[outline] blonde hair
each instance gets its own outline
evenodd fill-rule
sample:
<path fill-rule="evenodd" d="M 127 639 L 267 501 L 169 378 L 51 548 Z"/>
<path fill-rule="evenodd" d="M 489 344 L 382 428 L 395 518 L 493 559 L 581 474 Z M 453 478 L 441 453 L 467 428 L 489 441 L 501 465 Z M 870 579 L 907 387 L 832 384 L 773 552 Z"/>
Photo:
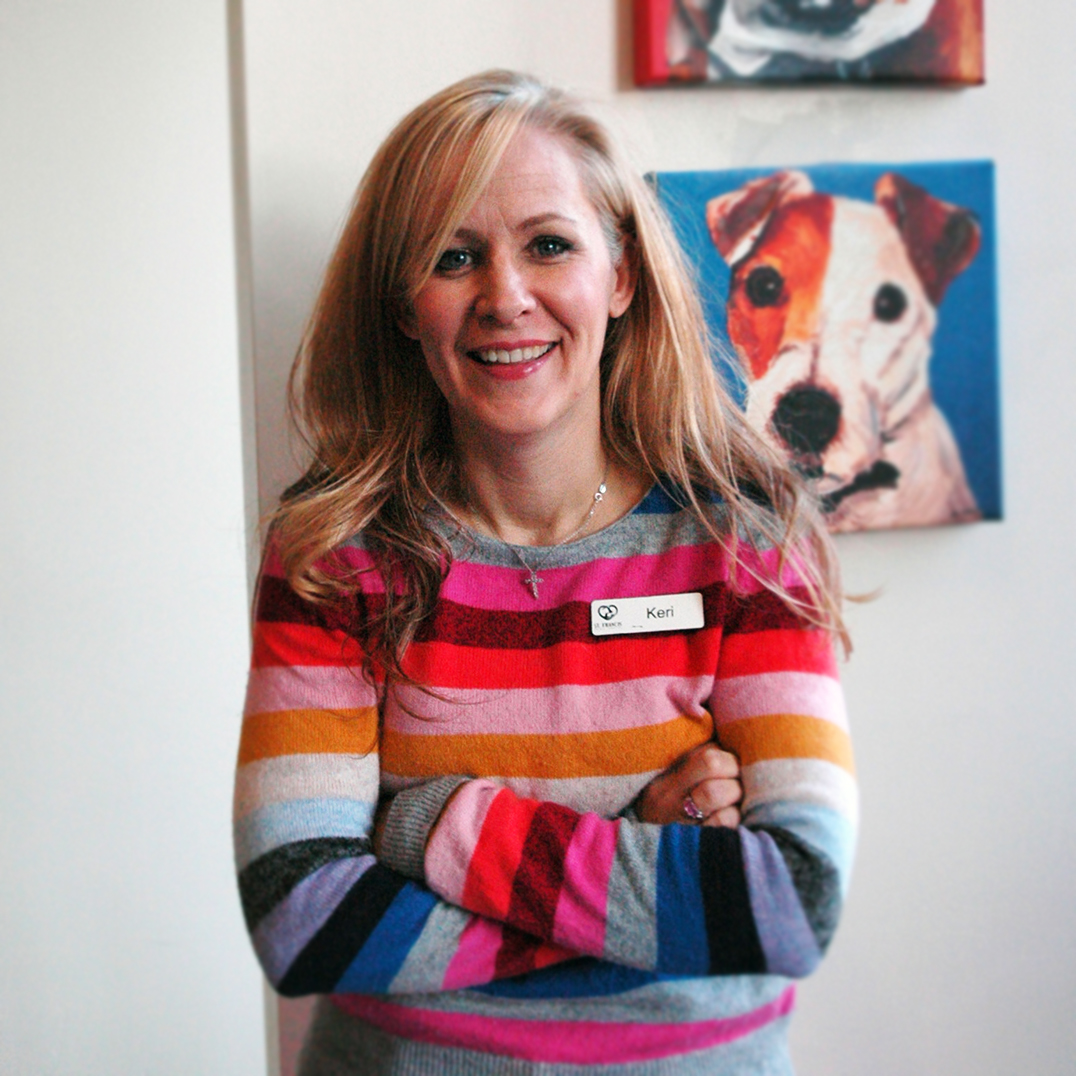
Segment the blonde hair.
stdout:
<path fill-rule="evenodd" d="M 462 80 L 425 101 L 401 121 L 380 147 L 361 182 L 294 364 L 289 385 L 289 412 L 313 455 L 306 477 L 286 494 L 274 518 L 275 538 L 287 578 L 296 591 L 315 602 L 347 597 L 356 582 L 332 557 L 332 550 L 360 531 L 386 584 L 386 606 L 360 629 L 369 664 L 408 681 L 399 663 L 421 620 L 432 612 L 451 554 L 426 517 L 431 503 L 451 498 L 457 479 L 447 407 L 428 371 L 418 343 L 403 334 L 399 324 L 462 220 L 483 192 L 513 136 L 525 125 L 553 133 L 571 147 L 614 256 L 631 258 L 637 284 L 628 310 L 610 325 L 602 356 L 603 434 L 607 449 L 625 464 L 676 490 L 742 568 L 741 545 L 777 547 L 781 566 L 761 581 L 807 619 L 844 637 L 836 564 L 825 528 L 801 482 L 748 425 L 713 371 L 710 340 L 692 275 L 652 192 L 624 160 L 605 128 L 568 95 L 521 74 L 494 70 Z M 805 587 L 787 588 L 780 568 L 791 556 Z M 705 507 L 717 494 L 726 506 L 719 518 Z"/>

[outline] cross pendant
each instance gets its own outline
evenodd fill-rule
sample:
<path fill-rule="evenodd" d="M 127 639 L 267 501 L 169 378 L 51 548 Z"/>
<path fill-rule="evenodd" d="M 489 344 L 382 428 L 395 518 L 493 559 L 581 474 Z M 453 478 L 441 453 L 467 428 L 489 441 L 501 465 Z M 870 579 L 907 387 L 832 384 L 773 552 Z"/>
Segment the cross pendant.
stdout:
<path fill-rule="evenodd" d="M 531 568 L 528 575 L 524 581 L 524 585 L 530 587 L 534 599 L 538 601 L 538 584 L 545 581 L 538 576 L 536 570 Z"/>

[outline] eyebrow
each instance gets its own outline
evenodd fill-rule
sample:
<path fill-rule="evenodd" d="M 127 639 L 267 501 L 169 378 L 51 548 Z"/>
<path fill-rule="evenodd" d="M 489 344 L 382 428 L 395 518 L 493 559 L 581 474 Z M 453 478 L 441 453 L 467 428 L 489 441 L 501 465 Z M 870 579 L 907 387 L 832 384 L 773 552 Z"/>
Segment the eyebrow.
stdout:
<path fill-rule="evenodd" d="M 577 226 L 578 222 L 576 218 L 557 211 L 548 211 L 527 218 L 520 222 L 516 230 L 526 232 L 550 222 L 555 221 Z M 466 228 L 458 228 L 452 238 L 469 242 L 478 240 L 482 238 L 480 234 Z"/>

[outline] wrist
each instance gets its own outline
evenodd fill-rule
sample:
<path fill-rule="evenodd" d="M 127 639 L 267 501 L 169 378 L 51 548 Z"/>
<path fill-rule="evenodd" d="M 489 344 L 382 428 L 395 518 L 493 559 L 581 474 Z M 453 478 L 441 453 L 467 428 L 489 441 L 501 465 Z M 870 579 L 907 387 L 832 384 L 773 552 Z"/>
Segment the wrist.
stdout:
<path fill-rule="evenodd" d="M 431 833 L 449 801 L 469 778 L 462 776 L 447 776 L 434 779 L 404 790 L 396 795 L 386 810 L 380 833 L 379 857 L 384 864 L 417 881 L 425 881 L 425 850 Z"/>

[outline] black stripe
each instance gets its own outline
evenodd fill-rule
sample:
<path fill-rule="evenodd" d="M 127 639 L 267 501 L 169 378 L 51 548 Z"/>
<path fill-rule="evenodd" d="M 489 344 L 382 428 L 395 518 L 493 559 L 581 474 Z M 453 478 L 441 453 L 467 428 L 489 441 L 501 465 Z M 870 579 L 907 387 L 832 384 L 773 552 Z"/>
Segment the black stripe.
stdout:
<path fill-rule="evenodd" d="M 752 913 L 746 879 L 739 833 L 733 828 L 706 827 L 700 831 L 700 875 L 703 895 L 705 923 L 708 937 L 711 974 L 751 974 L 766 972 L 766 961 Z"/>
<path fill-rule="evenodd" d="M 788 868 L 802 905 L 821 952 L 825 951 L 834 934 L 841 907 L 841 897 L 838 870 L 827 858 L 784 829 L 759 827 L 769 835 L 777 845 Z"/>
<path fill-rule="evenodd" d="M 295 997 L 313 993 L 327 993 L 333 991 L 399 892 L 409 882 L 406 877 L 378 863 L 363 874 L 340 903 L 328 920 L 304 948 L 277 986 L 277 990 L 284 996 Z"/>
<path fill-rule="evenodd" d="M 253 931 L 260 921 L 303 879 L 321 867 L 333 861 L 360 856 L 371 851 L 370 841 L 364 838 L 335 837 L 310 839 L 287 844 L 271 851 L 253 861 L 239 873 L 239 889 L 246 924 L 249 931 Z"/>

